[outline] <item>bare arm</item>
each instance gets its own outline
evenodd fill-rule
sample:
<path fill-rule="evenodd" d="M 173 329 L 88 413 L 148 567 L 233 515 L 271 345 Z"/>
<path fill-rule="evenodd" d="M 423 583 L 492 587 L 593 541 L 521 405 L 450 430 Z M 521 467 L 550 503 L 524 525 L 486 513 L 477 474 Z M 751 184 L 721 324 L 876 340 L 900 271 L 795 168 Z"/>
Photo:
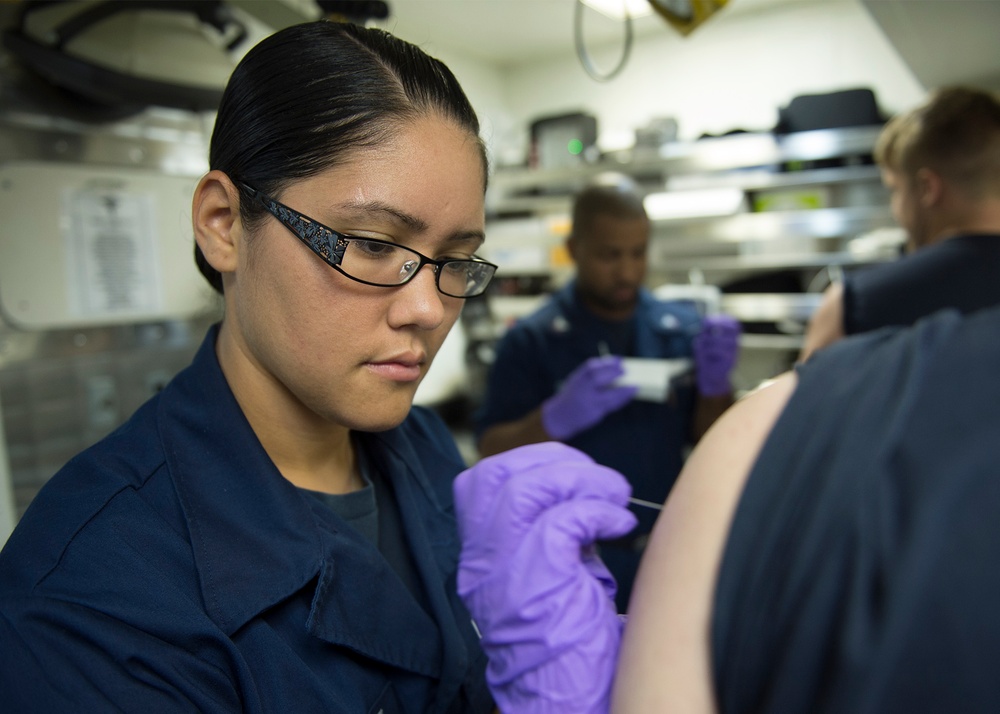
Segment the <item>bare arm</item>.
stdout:
<path fill-rule="evenodd" d="M 811 317 L 806 333 L 804 344 L 799 357 L 799 362 L 803 362 L 814 352 L 844 337 L 843 284 L 839 282 L 830 285 L 825 292 L 821 303 Z"/>
<path fill-rule="evenodd" d="M 485 457 L 525 445 L 553 440 L 544 427 L 541 414 L 541 407 L 538 407 L 520 419 L 496 424 L 486 429 L 481 436 L 478 445 L 478 449 L 481 456 Z"/>
<path fill-rule="evenodd" d="M 692 435 L 693 443 L 697 443 L 703 438 L 710 428 L 733 403 L 732 394 L 717 396 L 698 395 L 693 416 Z"/>
<path fill-rule="evenodd" d="M 613 714 L 649 713 L 711 714 L 716 711 L 711 668 L 710 636 L 713 596 L 722 555 L 734 511 L 747 477 L 768 434 L 795 387 L 798 378 L 789 373 L 735 404 L 707 433 L 688 460 L 651 535 L 633 591 L 613 690 L 612 709 Z"/>

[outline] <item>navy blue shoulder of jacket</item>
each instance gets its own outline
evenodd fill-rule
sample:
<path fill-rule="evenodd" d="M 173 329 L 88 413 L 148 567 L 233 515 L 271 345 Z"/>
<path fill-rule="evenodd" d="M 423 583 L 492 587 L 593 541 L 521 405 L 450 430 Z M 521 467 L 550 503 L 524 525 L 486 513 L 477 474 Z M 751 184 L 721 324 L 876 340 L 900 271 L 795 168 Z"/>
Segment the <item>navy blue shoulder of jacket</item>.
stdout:
<path fill-rule="evenodd" d="M 164 464 L 163 452 L 156 448 L 130 449 L 135 443 L 156 444 L 151 416 L 156 410 L 157 395 L 144 404 L 128 421 L 102 440 L 76 455 L 54 475 L 48 481 L 34 498 L 3 549 L 6 557 L 0 557 L 0 581 L 9 586 L 17 582 L 23 587 L 32 588 L 56 566 L 74 537 L 121 492 L 142 487 Z"/>

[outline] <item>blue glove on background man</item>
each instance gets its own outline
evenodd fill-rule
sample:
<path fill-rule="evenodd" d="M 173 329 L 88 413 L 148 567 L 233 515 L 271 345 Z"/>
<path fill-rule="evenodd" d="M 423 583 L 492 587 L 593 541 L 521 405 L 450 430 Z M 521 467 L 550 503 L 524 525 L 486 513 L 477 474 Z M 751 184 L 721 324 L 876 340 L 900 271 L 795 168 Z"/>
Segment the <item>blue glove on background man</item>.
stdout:
<path fill-rule="evenodd" d="M 614 605 L 615 582 L 594 551 L 595 540 L 622 537 L 637 523 L 627 507 L 631 489 L 623 475 L 595 463 L 587 455 L 562 444 L 550 442 L 521 447 L 485 459 L 459 475 L 454 484 L 455 502 L 462 545 L 458 573 L 458 592 L 480 629 L 482 646 L 489 659 L 486 677 L 501 712 L 523 714 L 607 714 L 622 626 Z"/>
<path fill-rule="evenodd" d="M 542 422 L 546 431 L 553 439 L 564 440 L 599 423 L 606 415 L 621 408 L 630 401 L 638 390 L 636 386 L 614 386 L 614 381 L 624 373 L 621 356 L 610 355 L 590 358 L 571 373 L 557 393 L 542 404 Z"/>
<path fill-rule="evenodd" d="M 730 374 L 735 366 L 739 353 L 739 338 L 741 331 L 740 323 L 729 315 L 713 315 L 704 318 L 699 334 L 693 339 L 693 350 L 696 372 L 696 378 L 699 392 L 706 396 L 720 396 L 728 394 L 732 391 Z"/>

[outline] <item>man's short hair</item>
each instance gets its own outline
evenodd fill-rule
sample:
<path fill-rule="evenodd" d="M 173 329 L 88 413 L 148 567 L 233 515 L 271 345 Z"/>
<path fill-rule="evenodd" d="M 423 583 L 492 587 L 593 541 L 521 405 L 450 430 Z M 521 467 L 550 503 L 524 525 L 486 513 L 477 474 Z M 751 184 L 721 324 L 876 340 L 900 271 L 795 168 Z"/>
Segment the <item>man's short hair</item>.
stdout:
<path fill-rule="evenodd" d="M 610 173 L 599 175 L 576 195 L 573 206 L 572 217 L 572 230 L 575 236 L 586 234 L 597 216 L 609 216 L 619 219 L 643 219 L 648 218 L 643 203 L 643 194 L 636 182 L 625 174 Z"/>
<path fill-rule="evenodd" d="M 973 197 L 980 198 L 989 194 L 1000 195 L 1000 99 L 993 93 L 968 87 L 947 87 L 935 91 L 924 104 L 889 121 L 875 144 L 875 159 L 883 168 L 913 177 L 920 168 L 929 168 Z"/>

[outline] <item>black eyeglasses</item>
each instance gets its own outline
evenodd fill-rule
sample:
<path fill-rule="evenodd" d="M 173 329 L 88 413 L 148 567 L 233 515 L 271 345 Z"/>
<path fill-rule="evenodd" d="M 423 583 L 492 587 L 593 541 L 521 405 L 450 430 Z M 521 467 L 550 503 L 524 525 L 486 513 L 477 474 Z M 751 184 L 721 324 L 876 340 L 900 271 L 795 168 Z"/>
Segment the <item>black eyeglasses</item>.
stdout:
<path fill-rule="evenodd" d="M 338 232 L 270 198 L 246 184 L 241 184 L 262 206 L 326 263 L 345 276 L 360 283 L 381 287 L 397 287 L 405 284 L 414 278 L 423 266 L 429 264 L 433 266 L 437 288 L 443 294 L 458 298 L 468 298 L 483 295 L 499 266 L 478 258 L 435 260 L 409 248 L 388 241 L 350 236 Z"/>

